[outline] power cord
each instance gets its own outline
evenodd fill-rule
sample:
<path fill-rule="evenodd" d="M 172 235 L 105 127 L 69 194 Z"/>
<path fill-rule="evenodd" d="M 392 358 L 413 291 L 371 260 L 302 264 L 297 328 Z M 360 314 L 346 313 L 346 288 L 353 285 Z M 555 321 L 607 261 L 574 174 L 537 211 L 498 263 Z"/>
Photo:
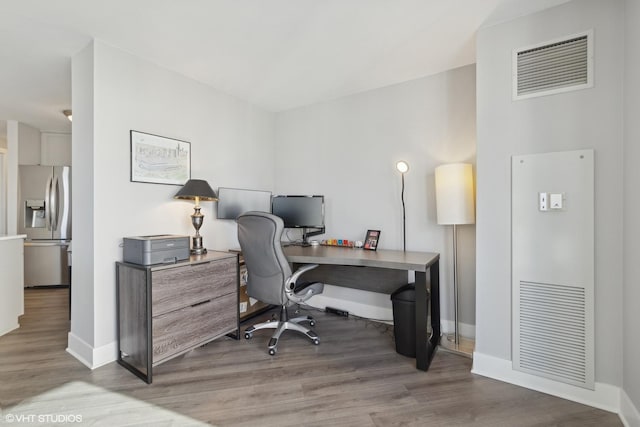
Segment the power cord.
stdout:
<path fill-rule="evenodd" d="M 381 329 L 383 333 L 388 333 L 393 334 L 393 319 L 379 319 L 371 318 L 355 315 L 350 313 L 349 317 L 353 318 L 356 321 L 363 321 L 365 324 L 365 326 L 371 326 L 377 329 Z M 310 311 L 316 311 L 326 313 L 325 309 L 317 307 L 304 303 L 298 303 L 295 313 L 298 314 L 301 306 Z"/>
<path fill-rule="evenodd" d="M 302 241 L 302 239 L 292 239 L 289 234 L 290 230 L 289 229 L 285 229 L 284 233 L 287 240 L 283 243 L 290 244 L 301 243 Z"/>

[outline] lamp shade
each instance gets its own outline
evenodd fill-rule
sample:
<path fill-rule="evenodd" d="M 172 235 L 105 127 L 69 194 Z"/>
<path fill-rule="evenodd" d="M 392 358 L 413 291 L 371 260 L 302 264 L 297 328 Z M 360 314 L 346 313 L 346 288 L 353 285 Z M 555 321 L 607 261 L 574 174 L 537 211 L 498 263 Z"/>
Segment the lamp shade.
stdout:
<path fill-rule="evenodd" d="M 441 165 L 435 169 L 435 183 L 437 210 L 437 220 L 438 224 L 446 225 L 451 224 L 471 224 L 475 223 L 473 179 L 472 165 L 463 163 Z"/>
<path fill-rule="evenodd" d="M 193 179 L 189 179 L 173 198 L 180 199 L 197 200 L 210 201 L 214 201 L 218 200 L 215 192 L 205 180 Z"/>

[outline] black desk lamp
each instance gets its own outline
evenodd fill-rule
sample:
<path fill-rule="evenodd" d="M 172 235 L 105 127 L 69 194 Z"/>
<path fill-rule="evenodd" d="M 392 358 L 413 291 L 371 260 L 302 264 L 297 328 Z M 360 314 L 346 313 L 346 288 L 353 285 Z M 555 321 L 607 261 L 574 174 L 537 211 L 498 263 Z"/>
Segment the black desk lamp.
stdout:
<path fill-rule="evenodd" d="M 218 201 L 217 196 L 215 192 L 205 180 L 189 179 L 173 198 L 180 199 L 195 200 L 194 213 L 191 215 L 192 223 L 196 231 L 195 236 L 192 237 L 192 245 L 191 254 L 200 255 L 206 253 L 206 249 L 202 245 L 202 238 L 199 232 L 199 230 L 203 222 L 204 215 L 200 212 L 199 200 L 208 201 Z"/>

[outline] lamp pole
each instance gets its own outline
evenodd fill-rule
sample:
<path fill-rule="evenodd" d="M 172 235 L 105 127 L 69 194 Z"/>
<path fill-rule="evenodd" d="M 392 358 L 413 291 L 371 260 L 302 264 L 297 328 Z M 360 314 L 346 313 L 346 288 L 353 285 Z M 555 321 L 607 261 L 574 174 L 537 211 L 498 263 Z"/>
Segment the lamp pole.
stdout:
<path fill-rule="evenodd" d="M 459 344 L 459 340 L 458 311 L 459 307 L 458 288 L 457 255 L 457 225 L 453 223 L 453 281 L 454 303 L 454 341 L 457 347 Z"/>
<path fill-rule="evenodd" d="M 404 195 L 405 187 L 404 174 L 409 171 L 409 166 L 407 162 L 401 160 L 396 163 L 396 168 L 401 174 L 401 197 L 403 216 L 403 251 L 407 252 L 406 251 L 406 213 Z"/>
<path fill-rule="evenodd" d="M 402 173 L 401 177 L 402 187 L 401 192 L 401 196 L 403 215 L 403 249 L 406 253 L 406 213 L 404 197 L 405 184 L 404 179 L 404 173 Z"/>

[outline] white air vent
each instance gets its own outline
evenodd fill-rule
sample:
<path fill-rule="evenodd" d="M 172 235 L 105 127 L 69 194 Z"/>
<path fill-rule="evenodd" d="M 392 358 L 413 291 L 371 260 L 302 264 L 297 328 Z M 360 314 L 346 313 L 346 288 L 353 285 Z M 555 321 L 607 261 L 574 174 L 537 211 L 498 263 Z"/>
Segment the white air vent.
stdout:
<path fill-rule="evenodd" d="M 519 300 L 520 304 L 519 339 L 519 369 L 576 385 L 585 386 L 590 382 L 588 364 L 586 296 L 584 288 L 559 285 L 528 282 L 520 282 Z"/>
<path fill-rule="evenodd" d="M 593 41 L 593 30 L 588 32 L 574 35 L 565 38 L 514 50 L 513 57 L 513 96 L 515 100 L 593 87 L 592 45 Z"/>

